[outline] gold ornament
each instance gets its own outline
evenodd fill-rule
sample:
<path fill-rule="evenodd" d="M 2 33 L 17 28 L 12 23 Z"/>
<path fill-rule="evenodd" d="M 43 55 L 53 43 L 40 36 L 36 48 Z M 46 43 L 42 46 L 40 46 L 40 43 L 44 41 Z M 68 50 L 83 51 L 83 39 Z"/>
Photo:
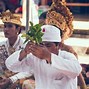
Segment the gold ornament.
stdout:
<path fill-rule="evenodd" d="M 2 23 L 3 21 L 5 23 L 6 22 L 15 24 L 20 25 L 21 25 L 21 21 L 20 20 L 21 16 L 18 14 L 14 14 L 9 11 L 8 9 L 7 11 L 2 13 L 1 16 Z"/>
<path fill-rule="evenodd" d="M 62 30 L 63 34 L 62 38 L 63 40 L 68 38 L 68 37 L 72 35 L 74 29 L 73 28 L 73 22 L 72 24 L 73 20 L 73 16 L 69 9 L 67 8 L 65 3 L 64 3 L 60 0 L 53 0 L 53 2 L 51 6 L 49 11 L 48 12 L 46 17 L 47 19 L 46 18 L 47 24 L 51 24 L 56 26 L 60 29 Z"/>

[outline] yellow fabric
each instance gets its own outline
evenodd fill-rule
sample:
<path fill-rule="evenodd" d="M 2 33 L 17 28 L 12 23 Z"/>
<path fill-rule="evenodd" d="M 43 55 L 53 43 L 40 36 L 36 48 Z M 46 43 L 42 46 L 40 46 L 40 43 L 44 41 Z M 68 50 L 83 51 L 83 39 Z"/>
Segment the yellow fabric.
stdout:
<path fill-rule="evenodd" d="M 18 14 L 15 14 L 11 13 L 8 9 L 7 11 L 2 13 L 1 18 L 2 22 L 6 23 L 5 22 L 16 24 L 19 25 L 21 25 L 20 17 L 22 17 Z"/>
<path fill-rule="evenodd" d="M 70 36 L 71 36 L 71 35 L 73 32 L 73 23 L 72 25 L 73 20 L 73 16 L 71 12 L 70 11 L 62 1 L 58 0 L 54 0 L 54 1 L 51 6 L 50 9 L 47 14 L 46 19 L 46 23 L 49 24 L 54 25 L 61 29 L 63 32 L 63 37 L 61 38 L 66 39 Z"/>
<path fill-rule="evenodd" d="M 35 89 L 35 81 L 31 79 L 28 79 L 24 81 L 22 87 L 22 89 Z"/>

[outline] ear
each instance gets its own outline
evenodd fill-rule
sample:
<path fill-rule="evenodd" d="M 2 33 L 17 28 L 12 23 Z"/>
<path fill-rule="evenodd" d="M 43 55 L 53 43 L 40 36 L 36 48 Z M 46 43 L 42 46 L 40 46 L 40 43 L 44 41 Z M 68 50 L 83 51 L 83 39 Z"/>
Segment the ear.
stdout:
<path fill-rule="evenodd" d="M 21 28 L 19 26 L 17 29 L 17 33 L 20 34 L 21 32 Z"/>

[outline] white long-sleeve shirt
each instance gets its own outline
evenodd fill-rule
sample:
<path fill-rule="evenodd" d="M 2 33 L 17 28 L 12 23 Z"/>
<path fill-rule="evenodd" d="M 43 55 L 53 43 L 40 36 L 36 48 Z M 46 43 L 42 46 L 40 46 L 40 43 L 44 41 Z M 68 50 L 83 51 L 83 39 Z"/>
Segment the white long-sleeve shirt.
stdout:
<path fill-rule="evenodd" d="M 19 61 L 19 57 L 20 51 L 18 51 L 13 54 L 7 58 L 6 63 L 7 68 L 12 71 L 15 72 L 26 72 L 24 71 L 32 73 L 32 71 L 29 71 L 33 69 L 33 73 L 35 78 L 35 81 L 36 89 L 77 89 L 77 77 L 80 73 L 82 69 L 79 63 L 74 55 L 68 52 L 59 50 L 59 55 L 54 55 L 56 54 L 51 53 L 51 64 L 49 64 L 45 61 L 47 60 L 41 60 L 32 54 L 31 53 L 27 55 L 28 56 L 21 61 Z M 11 59 L 14 58 L 13 60 Z"/>
<path fill-rule="evenodd" d="M 31 76 L 28 72 L 20 72 L 16 74 L 10 77 L 9 77 L 12 81 L 13 83 L 17 81 L 19 79 L 23 79 L 28 77 Z"/>

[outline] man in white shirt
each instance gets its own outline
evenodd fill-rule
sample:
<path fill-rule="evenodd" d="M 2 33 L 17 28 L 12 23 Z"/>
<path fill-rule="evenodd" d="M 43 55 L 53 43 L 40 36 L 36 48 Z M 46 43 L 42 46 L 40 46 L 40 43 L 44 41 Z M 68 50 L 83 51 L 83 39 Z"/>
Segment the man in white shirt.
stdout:
<path fill-rule="evenodd" d="M 10 70 L 8 73 L 8 71 L 4 63 L 5 63 L 6 58 L 14 52 L 16 51 L 24 48 L 25 44 L 22 43 L 24 43 L 24 39 L 20 36 L 19 35 L 21 28 L 20 29 L 21 24 L 20 20 L 20 16 L 19 16 L 16 14 L 12 14 L 11 12 L 8 11 L 4 12 L 2 14 L 2 20 L 4 24 L 4 30 L 3 28 L 4 34 L 6 39 L 4 41 L 0 42 L 0 48 L 1 52 L 0 50 L 0 55 L 2 58 L 3 59 L 0 58 L 1 61 L 0 62 L 2 68 L 0 69 L 2 69 L 2 73 L 0 77 L 7 77 L 5 78 L 6 84 L 4 86 L 9 84 L 6 82 L 9 82 L 11 78 L 11 80 L 14 84 L 18 79 L 20 79 L 25 78 L 29 76 L 29 73 L 24 72 L 15 74 L 16 75 L 12 76 L 13 74 Z M 0 89 L 4 89 L 2 88 L 0 87 Z M 2 61 L 3 64 L 1 64 Z"/>
<path fill-rule="evenodd" d="M 6 63 L 7 68 L 12 71 L 15 72 L 26 72 L 33 73 L 35 78 L 35 89 L 77 89 L 77 77 L 81 72 L 82 69 L 79 63 L 74 55 L 68 52 L 59 50 L 58 45 L 60 44 L 61 40 L 60 31 L 57 27 L 50 25 L 44 25 L 40 28 L 42 28 L 42 32 L 45 34 L 42 37 L 42 43 L 39 45 L 37 45 L 31 42 L 28 42 L 28 43 L 25 48 L 25 49 L 18 51 L 17 51 L 7 58 Z M 13 58 L 14 60 L 11 59 Z"/>
<path fill-rule="evenodd" d="M 61 37 L 62 40 L 60 44 L 59 45 L 59 49 L 64 50 L 65 50 L 72 53 L 76 55 L 77 59 L 78 57 L 78 56 L 71 46 L 65 44 L 64 41 L 64 40 L 68 38 L 72 35 L 73 31 L 72 20 L 73 22 L 73 16 L 69 9 L 68 10 L 68 6 L 67 8 L 64 2 L 62 4 L 62 1 L 58 0 L 52 0 L 54 1 L 49 10 L 49 11 L 43 13 L 39 18 L 40 24 L 49 24 L 50 26 L 50 24 L 59 28 L 60 30 L 61 28 L 62 37 L 61 35 L 62 39 Z M 80 74 L 78 77 L 78 84 L 81 88 L 82 89 L 86 89 L 86 85 L 83 77 L 81 73 Z M 23 89 L 25 88 L 28 89 L 31 87 L 31 89 L 34 89 L 33 85 L 33 81 L 32 83 L 32 87 L 30 86 L 31 84 L 29 80 L 25 80 L 23 84 Z M 45 20 L 46 18 L 46 22 Z"/>

